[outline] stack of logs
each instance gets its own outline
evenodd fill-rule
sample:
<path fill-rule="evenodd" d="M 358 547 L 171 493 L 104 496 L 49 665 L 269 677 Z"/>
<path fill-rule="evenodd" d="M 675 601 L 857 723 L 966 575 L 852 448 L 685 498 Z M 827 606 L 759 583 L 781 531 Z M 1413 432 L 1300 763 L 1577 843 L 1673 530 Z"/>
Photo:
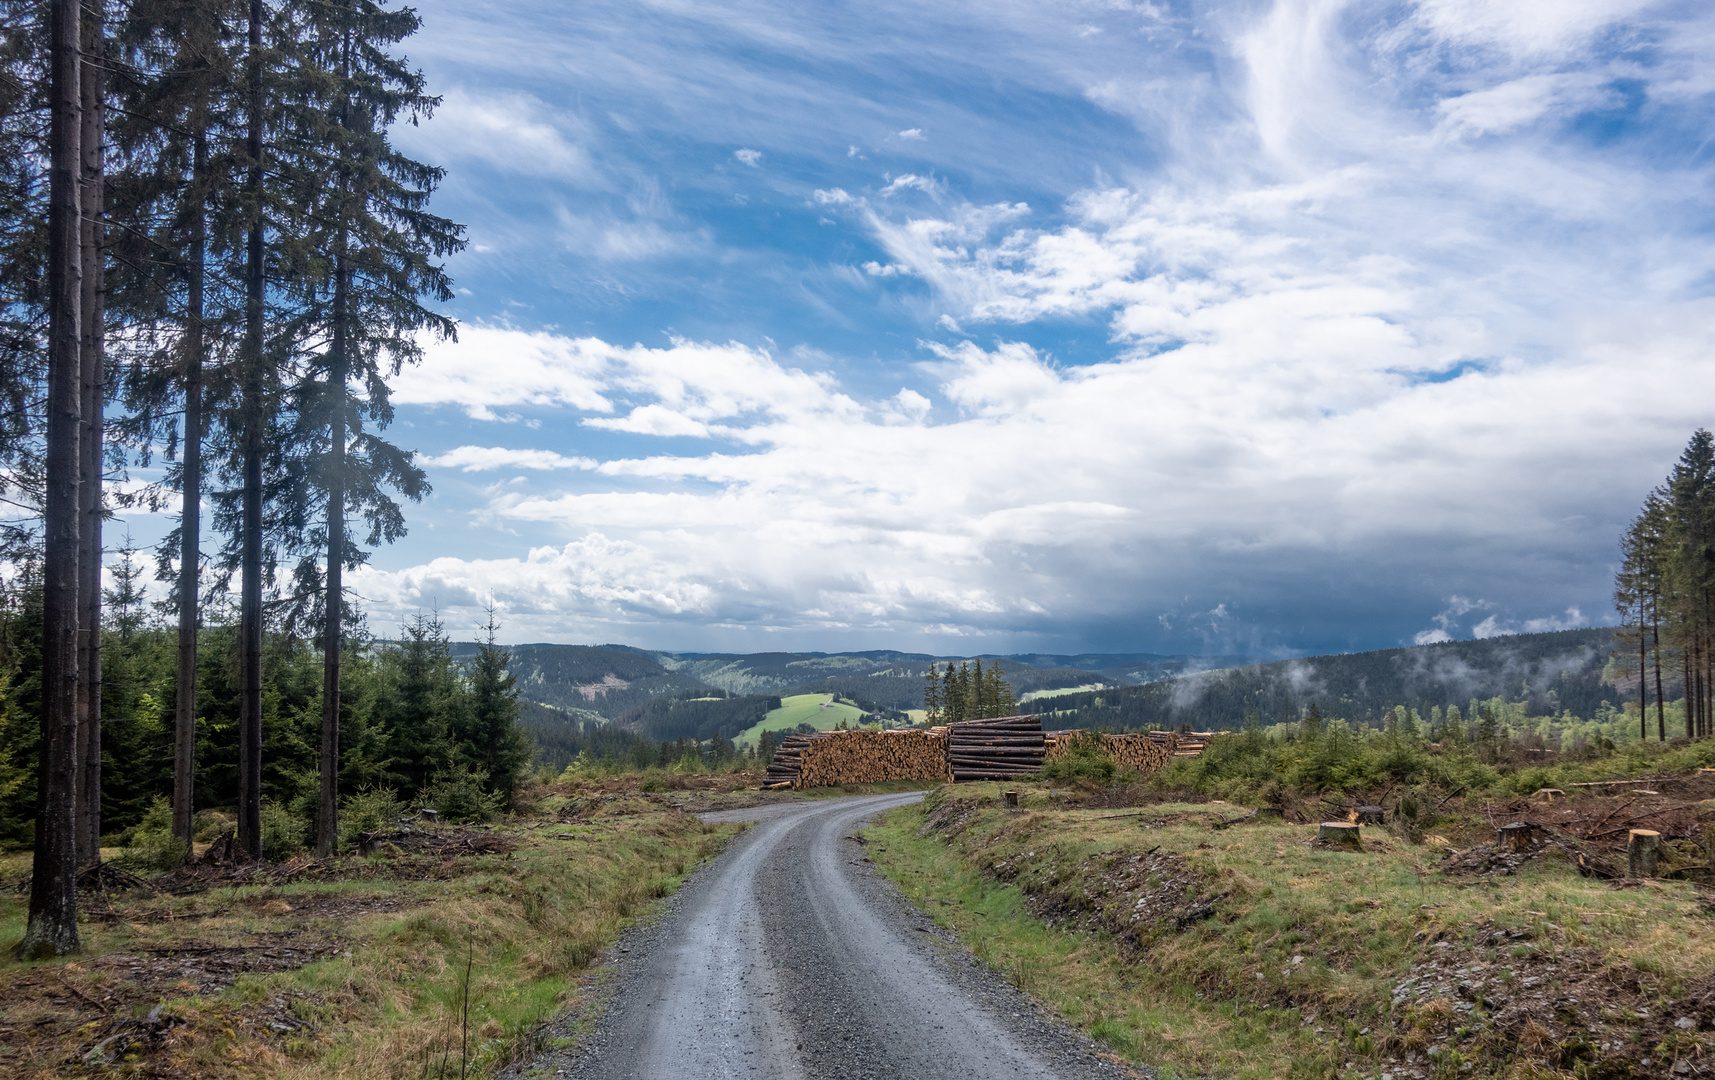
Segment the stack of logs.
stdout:
<path fill-rule="evenodd" d="M 1199 756 L 1217 732 L 1188 732 L 1175 734 L 1167 732 L 1148 732 L 1149 737 L 1162 741 L 1173 739 L 1176 747 L 1171 751 L 1172 757 L 1194 757 Z"/>
<path fill-rule="evenodd" d="M 901 780 L 949 780 L 946 734 L 942 731 L 899 730 L 895 731 L 839 731 L 787 736 L 770 762 L 763 786 L 767 788 L 801 788 Z"/>
<path fill-rule="evenodd" d="M 1046 743 L 1038 716 L 1016 716 L 959 723 L 949 726 L 946 759 L 954 781 L 1007 779 L 1040 771 L 1046 750 Z"/>
<path fill-rule="evenodd" d="M 791 788 L 795 790 L 801 786 L 799 782 L 805 749 L 815 741 L 824 737 L 824 733 L 788 735 L 777 747 L 769 763 L 762 787 L 766 789 Z"/>
<path fill-rule="evenodd" d="M 1013 716 L 921 730 L 883 731 L 836 731 L 786 736 L 768 766 L 763 786 L 770 789 L 815 787 L 897 780 L 984 780 L 1007 779 L 1039 772 L 1045 759 L 1059 755 L 1078 731 L 1043 733 L 1038 716 Z M 1101 736 L 1104 748 L 1118 763 L 1148 773 L 1163 767 L 1173 758 L 1199 755 L 1213 733 L 1146 732 L 1137 734 Z"/>
<path fill-rule="evenodd" d="M 1101 736 L 1104 751 L 1120 765 L 1136 769 L 1142 772 L 1153 772 L 1165 767 L 1172 757 L 1177 756 L 1178 736 L 1165 732 L 1147 732 L 1135 734 L 1107 734 Z M 1051 732 L 1046 737 L 1046 757 L 1052 759 L 1065 752 L 1074 738 L 1082 733 L 1075 730 Z"/>

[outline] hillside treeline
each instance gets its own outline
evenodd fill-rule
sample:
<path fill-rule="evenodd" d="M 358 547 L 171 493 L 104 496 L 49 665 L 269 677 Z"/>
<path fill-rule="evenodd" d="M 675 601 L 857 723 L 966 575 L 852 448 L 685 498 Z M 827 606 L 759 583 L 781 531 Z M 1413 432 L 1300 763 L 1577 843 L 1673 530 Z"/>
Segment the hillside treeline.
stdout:
<path fill-rule="evenodd" d="M 1615 603 L 1623 621 L 1613 654 L 1628 669 L 1640 704 L 1640 736 L 1653 726 L 1659 741 L 1669 738 L 1668 703 L 1674 699 L 1675 681 L 1686 703 L 1681 730 L 1673 732 L 1701 738 L 1715 733 L 1715 435 L 1699 428 L 1664 481 L 1647 495 L 1642 509 L 1621 538 L 1622 565 L 1616 577 Z M 1648 715 L 1653 698 L 1654 716 Z"/>
<path fill-rule="evenodd" d="M 1589 720 L 1618 694 L 1602 682 L 1613 630 L 1589 629 L 1474 641 L 1457 641 L 1362 653 L 1286 661 L 1180 677 L 1139 686 L 1057 696 L 1032 703 L 1053 726 L 1124 729 L 1186 726 L 1195 730 L 1237 730 L 1252 716 L 1264 724 L 1295 723 L 1314 705 L 1325 715 L 1364 725 L 1381 725 L 1389 711 L 1402 705 L 1425 715 L 1450 706 L 1468 710 L 1471 700 L 1498 697 L 1523 704 L 1530 715 L 1558 715 L 1566 711 Z"/>
<path fill-rule="evenodd" d="M 728 739 L 764 720 L 770 710 L 781 708 L 781 697 L 756 695 L 726 695 L 722 690 L 701 692 L 720 696 L 672 697 L 656 698 L 626 714 L 621 723 L 622 727 L 659 741 L 675 741 L 685 739 L 701 742 L 718 738 Z"/>
<path fill-rule="evenodd" d="M 0 530 L 0 561 L 16 570 L 14 612 L 39 601 L 38 644 L 18 673 L 35 684 L 39 736 L 25 765 L 36 770 L 35 854 L 24 955 L 57 955 L 77 948 L 77 869 L 99 860 L 108 756 L 104 747 L 103 521 L 117 502 L 141 502 L 179 519 L 156 556 L 160 578 L 172 583 L 174 698 L 159 703 L 172 719 L 171 834 L 185 850 L 192 840 L 199 761 L 226 750 L 202 745 L 201 648 L 220 640 L 235 671 L 236 849 L 260 858 L 266 779 L 278 752 L 264 737 L 278 674 L 264 659 L 284 641 L 316 640 L 322 672 L 315 749 L 315 848 L 331 854 L 339 836 L 347 632 L 357 619 L 342 576 L 405 531 L 401 502 L 422 498 L 429 486 L 411 451 L 388 442 L 391 381 L 428 340 L 453 336 L 455 323 L 434 308 L 454 295 L 442 262 L 466 243 L 462 228 L 428 210 L 442 171 L 398 152 L 388 131 L 427 116 L 439 102 L 397 49 L 419 26 L 416 12 L 361 0 L 0 0 L 0 485 L 14 514 Z M 158 483 L 112 484 L 129 465 L 162 467 Z M 215 613 L 230 593 L 236 613 Z"/>
<path fill-rule="evenodd" d="M 616 721 L 660 696 L 727 695 L 727 690 L 711 688 L 691 676 L 667 670 L 656 659 L 640 651 L 617 647 L 534 644 L 512 648 L 513 666 L 523 697 L 558 708 L 595 714 Z M 474 643 L 460 649 L 475 649 Z"/>

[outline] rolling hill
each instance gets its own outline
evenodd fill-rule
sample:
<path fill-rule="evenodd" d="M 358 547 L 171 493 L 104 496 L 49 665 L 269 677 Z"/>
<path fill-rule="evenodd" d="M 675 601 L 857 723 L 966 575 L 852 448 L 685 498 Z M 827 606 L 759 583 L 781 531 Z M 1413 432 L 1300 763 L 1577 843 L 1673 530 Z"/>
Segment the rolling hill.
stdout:
<path fill-rule="evenodd" d="M 1557 714 L 1566 709 L 1583 719 L 1593 716 L 1603 701 L 1618 701 L 1617 691 L 1602 682 L 1614 631 L 1599 628 L 1431 644 L 1378 651 L 1288 660 L 1180 676 L 1133 687 L 1058 696 L 1040 703 L 1054 726 L 1131 728 L 1186 725 L 1199 730 L 1237 729 L 1252 710 L 1264 724 L 1296 719 L 1312 703 L 1326 716 L 1377 724 L 1390 706 L 1409 706 L 1425 714 L 1432 706 L 1468 708 L 1472 700 L 1498 697 L 1527 703 L 1531 715 Z"/>
<path fill-rule="evenodd" d="M 1468 707 L 1471 700 L 1498 696 L 1527 703 L 1533 715 L 1566 710 L 1586 719 L 1619 695 L 1602 681 L 1613 631 L 1594 629 L 1445 643 L 1262 663 L 1251 657 L 1138 654 L 1021 654 L 982 657 L 1000 667 L 1018 694 L 1038 693 L 1032 706 L 1056 726 L 1123 728 L 1188 725 L 1199 730 L 1238 728 L 1251 710 L 1265 723 L 1295 717 L 1313 702 L 1325 715 L 1374 724 L 1391 705 Z M 533 644 L 511 647 L 521 697 L 547 709 L 529 711 L 528 722 L 548 756 L 561 757 L 588 738 L 586 729 L 598 722 L 653 739 L 736 737 L 755 730 L 784 697 L 837 696 L 873 713 L 920 708 L 927 665 L 946 659 L 887 650 L 850 653 L 673 654 L 619 645 L 588 646 Z M 475 644 L 454 644 L 455 656 L 475 655 Z"/>

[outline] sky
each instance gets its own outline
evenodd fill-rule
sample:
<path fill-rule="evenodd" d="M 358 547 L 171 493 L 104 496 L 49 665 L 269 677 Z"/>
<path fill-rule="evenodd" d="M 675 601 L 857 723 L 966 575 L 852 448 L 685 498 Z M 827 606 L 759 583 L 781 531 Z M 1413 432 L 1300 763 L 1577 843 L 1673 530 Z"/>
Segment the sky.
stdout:
<path fill-rule="evenodd" d="M 904 649 L 956 654 L 1087 650 L 1298 655 L 1608 623 L 1618 533 L 1715 404 L 1715 7 L 1625 0 L 1164 2 L 702 3 L 600 0 L 534 5 L 420 0 L 422 30 L 404 49 L 444 100 L 430 121 L 394 132 L 398 147 L 447 171 L 432 208 L 468 226 L 470 247 L 450 260 L 460 331 L 397 381 L 394 441 L 421 451 L 435 492 L 408 512 L 411 533 L 350 579 L 377 633 L 418 612 L 438 611 L 454 637 L 470 636 L 492 599 L 508 641 L 618 642 L 683 651 Z"/>

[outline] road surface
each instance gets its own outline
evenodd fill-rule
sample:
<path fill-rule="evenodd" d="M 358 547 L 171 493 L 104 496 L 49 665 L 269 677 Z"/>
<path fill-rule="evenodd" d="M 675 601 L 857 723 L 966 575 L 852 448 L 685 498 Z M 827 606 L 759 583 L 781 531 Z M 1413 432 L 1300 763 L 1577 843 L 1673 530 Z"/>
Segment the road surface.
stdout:
<path fill-rule="evenodd" d="M 628 933 L 612 955 L 617 971 L 598 1020 L 573 1049 L 549 1052 L 519 1074 L 606 1080 L 822 1080 L 826 1078 L 962 1080 L 1079 1080 L 1133 1075 L 1098 1059 L 1091 1040 L 1040 1014 L 1021 993 L 973 961 L 876 874 L 851 834 L 874 815 L 922 797 L 909 794 L 789 802 L 705 815 L 705 819 L 759 821 L 682 887 L 656 922 Z"/>

